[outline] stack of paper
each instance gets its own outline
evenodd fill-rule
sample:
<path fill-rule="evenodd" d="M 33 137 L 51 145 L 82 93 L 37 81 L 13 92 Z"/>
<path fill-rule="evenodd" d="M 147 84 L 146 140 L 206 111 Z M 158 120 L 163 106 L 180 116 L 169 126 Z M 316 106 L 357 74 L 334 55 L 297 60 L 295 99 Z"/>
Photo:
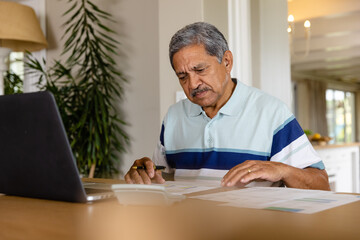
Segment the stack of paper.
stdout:
<path fill-rule="evenodd" d="M 360 200 L 360 196 L 358 195 L 340 194 L 327 191 L 311 190 L 307 190 L 291 188 L 258 187 L 257 187 L 247 188 L 230 191 L 194 196 L 192 198 L 222 202 L 221 206 L 229 206 L 246 208 L 267 209 L 310 214 L 353 202 Z"/>

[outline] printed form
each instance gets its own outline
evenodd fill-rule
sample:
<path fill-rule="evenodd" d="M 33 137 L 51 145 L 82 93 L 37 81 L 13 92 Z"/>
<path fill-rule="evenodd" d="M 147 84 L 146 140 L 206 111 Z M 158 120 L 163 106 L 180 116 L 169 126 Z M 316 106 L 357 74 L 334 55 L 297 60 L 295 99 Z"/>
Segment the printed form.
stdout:
<path fill-rule="evenodd" d="M 231 191 L 221 192 L 194 196 L 191 198 L 221 202 L 220 206 L 228 206 L 245 208 L 266 209 L 309 214 L 314 213 L 342 205 L 360 200 L 360 195 L 341 194 L 329 191 L 311 190 L 307 190 L 291 188 L 259 187 L 253 187 L 251 188 L 245 188 Z"/>

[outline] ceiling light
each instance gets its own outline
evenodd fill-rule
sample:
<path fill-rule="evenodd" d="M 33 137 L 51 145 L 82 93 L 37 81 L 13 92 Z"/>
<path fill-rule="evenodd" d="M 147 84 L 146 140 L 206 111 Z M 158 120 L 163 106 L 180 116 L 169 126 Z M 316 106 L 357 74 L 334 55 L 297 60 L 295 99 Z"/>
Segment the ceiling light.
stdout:
<path fill-rule="evenodd" d="M 295 55 L 294 44 L 295 29 L 295 25 L 294 20 L 295 20 L 294 16 L 290 14 L 288 17 L 288 26 L 287 31 L 289 36 L 290 52 L 292 56 L 297 57 L 299 56 Z M 304 55 L 301 56 L 304 57 L 308 56 L 310 48 L 311 28 L 311 24 L 309 20 L 307 20 L 304 22 L 305 42 L 305 51 Z"/>

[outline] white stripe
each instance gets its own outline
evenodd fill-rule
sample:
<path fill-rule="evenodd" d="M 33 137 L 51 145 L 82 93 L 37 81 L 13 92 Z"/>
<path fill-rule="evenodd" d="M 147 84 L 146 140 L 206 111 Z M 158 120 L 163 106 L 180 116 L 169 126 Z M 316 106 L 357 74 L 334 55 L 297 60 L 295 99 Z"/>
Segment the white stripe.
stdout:
<path fill-rule="evenodd" d="M 302 149 L 302 150 L 295 154 L 295 157 L 291 159 L 291 162 L 289 162 L 290 165 L 295 166 L 299 168 L 304 168 L 316 163 L 322 161 L 320 157 L 316 151 L 314 149 L 310 143 L 309 145 Z"/>
<path fill-rule="evenodd" d="M 304 144 L 309 142 L 305 134 L 304 134 L 292 142 L 271 158 L 272 161 L 281 162 L 285 161 L 287 156 L 293 152 L 295 150 L 300 147 Z"/>
<path fill-rule="evenodd" d="M 188 153 L 191 152 L 201 153 L 210 152 L 221 152 L 238 153 L 249 154 L 263 156 L 270 156 L 270 152 L 263 152 L 248 150 L 239 149 L 225 148 L 202 148 L 198 149 L 194 148 L 190 148 L 188 149 L 169 150 L 166 151 L 166 154 Z"/>
<path fill-rule="evenodd" d="M 307 167 L 322 160 L 313 148 L 305 134 L 304 134 L 295 140 L 270 159 L 272 161 L 281 162 L 295 167 L 302 168 Z"/>
<path fill-rule="evenodd" d="M 219 181 L 219 184 L 224 175 L 229 171 L 227 170 L 223 170 L 205 169 L 193 170 L 181 169 L 177 169 L 175 172 L 175 180 L 178 181 L 190 180 L 193 181 L 210 181 L 214 182 L 215 181 Z M 255 181 L 246 185 L 246 187 L 277 187 L 281 186 L 281 182 L 275 182 L 275 183 L 267 181 L 261 181 L 257 182 Z"/>

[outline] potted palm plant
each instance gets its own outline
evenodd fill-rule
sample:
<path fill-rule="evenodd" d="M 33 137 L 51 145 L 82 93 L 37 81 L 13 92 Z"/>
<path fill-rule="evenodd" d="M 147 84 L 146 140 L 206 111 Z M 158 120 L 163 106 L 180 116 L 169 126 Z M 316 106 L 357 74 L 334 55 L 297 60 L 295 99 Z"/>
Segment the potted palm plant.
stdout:
<path fill-rule="evenodd" d="M 115 32 L 106 26 L 106 22 L 113 21 L 112 16 L 88 0 L 69 0 L 69 9 L 62 15 L 68 19 L 64 22 L 65 32 L 63 36 L 66 40 L 63 47 L 62 56 L 68 56 L 65 61 L 55 60 L 51 67 L 45 68 L 46 62 L 37 60 L 28 54 L 27 59 L 27 69 L 40 75 L 37 85 L 40 89 L 52 92 L 57 102 L 72 149 L 76 159 L 79 172 L 85 176 L 92 177 L 111 177 L 118 172 L 116 164 L 118 157 L 118 153 L 124 152 L 129 143 L 129 138 L 124 129 L 125 123 L 121 118 L 116 106 L 119 102 L 123 94 L 122 85 L 127 81 L 118 69 L 114 57 L 117 53 L 118 41 L 113 37 Z"/>

